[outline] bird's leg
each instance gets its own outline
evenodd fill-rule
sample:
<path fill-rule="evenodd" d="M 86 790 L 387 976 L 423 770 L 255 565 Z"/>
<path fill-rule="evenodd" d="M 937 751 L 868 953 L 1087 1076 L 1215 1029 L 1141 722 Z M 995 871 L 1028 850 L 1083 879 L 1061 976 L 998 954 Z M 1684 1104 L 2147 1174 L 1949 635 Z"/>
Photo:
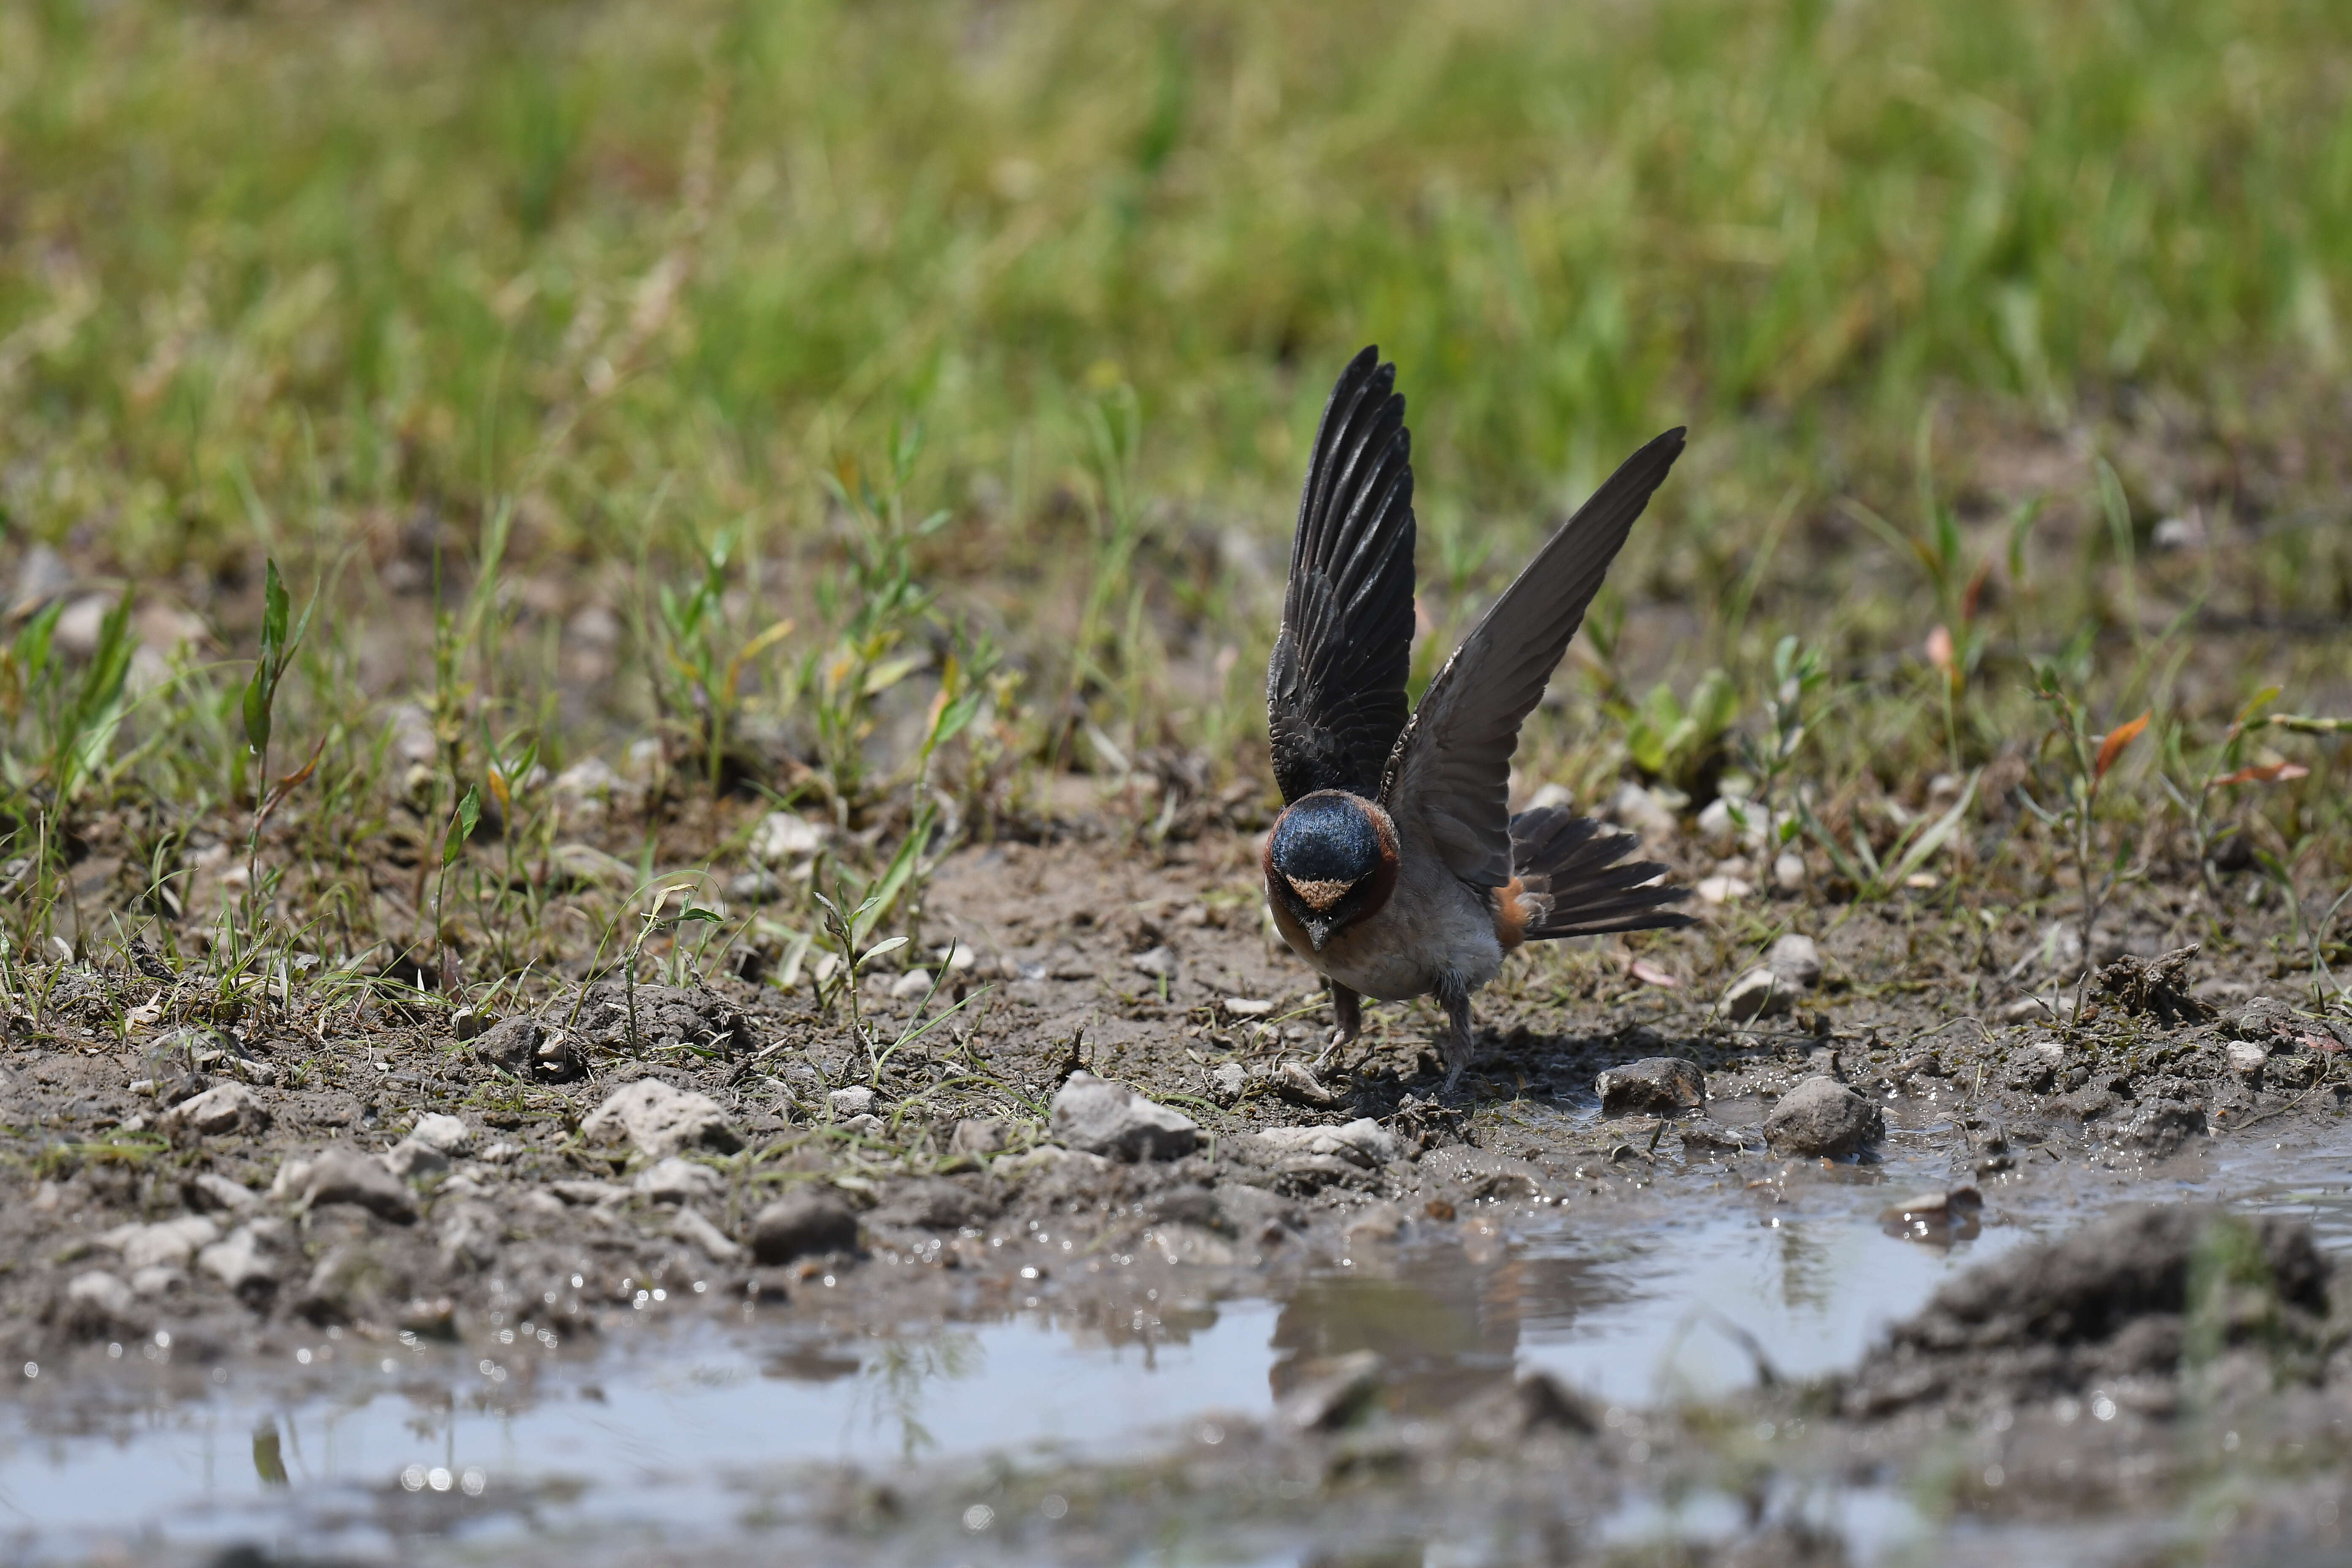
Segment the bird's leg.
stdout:
<path fill-rule="evenodd" d="M 1434 993 L 1448 1015 L 1449 1029 L 1442 1048 L 1449 1071 L 1443 1093 L 1451 1097 L 1473 1057 L 1474 1042 L 1469 988 L 1451 971 L 1441 973 Z"/>
<path fill-rule="evenodd" d="M 1360 995 L 1351 989 L 1327 978 L 1336 1025 L 1325 1049 L 1315 1064 L 1315 1069 L 1319 1075 L 1341 1047 L 1355 1041 L 1361 1030 Z"/>

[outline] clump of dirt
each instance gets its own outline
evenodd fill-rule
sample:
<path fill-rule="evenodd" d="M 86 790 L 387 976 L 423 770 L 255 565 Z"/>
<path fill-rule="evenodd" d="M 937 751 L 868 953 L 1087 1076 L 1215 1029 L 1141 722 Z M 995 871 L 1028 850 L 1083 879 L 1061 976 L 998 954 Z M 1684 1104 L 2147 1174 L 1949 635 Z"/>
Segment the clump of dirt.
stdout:
<path fill-rule="evenodd" d="M 2332 1275 L 2306 1225 L 2270 1215 L 2248 1221 L 2206 1206 L 2134 1206 L 2109 1215 L 2083 1229 L 1978 1268 L 1943 1288 L 1923 1311 L 1900 1326 L 1845 1384 L 1838 1404 L 1846 1415 L 1874 1418 L 1927 1404 L 1956 1411 L 2084 1394 L 2095 1383 L 2119 1388 L 2135 1380 L 2169 1380 L 2179 1373 L 2197 1326 L 2202 1326 L 2209 1357 L 2245 1345 L 2315 1367 L 2327 1350 Z"/>

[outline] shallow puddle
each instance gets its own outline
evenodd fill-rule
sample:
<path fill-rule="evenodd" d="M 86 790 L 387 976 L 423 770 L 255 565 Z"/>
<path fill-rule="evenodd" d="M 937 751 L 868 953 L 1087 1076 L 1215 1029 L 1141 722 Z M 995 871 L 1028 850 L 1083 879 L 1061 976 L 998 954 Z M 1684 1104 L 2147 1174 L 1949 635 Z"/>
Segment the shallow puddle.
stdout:
<path fill-rule="evenodd" d="M 1044 1304 L 1016 1317 L 866 1338 L 812 1339 L 786 1310 L 760 1331 L 633 1323 L 598 1347 L 501 1361 L 471 1348 L 392 1349 L 321 1337 L 305 1364 L 216 1370 L 200 1395 L 169 1394 L 155 1347 L 131 1347 L 121 1364 L 33 1377 L 0 1412 L 0 1540 L 15 1561 L 204 1561 L 234 1542 L 361 1561 L 530 1557 L 560 1541 L 563 1562 L 631 1561 L 639 1544 L 748 1543 L 842 1467 L 886 1479 L 951 1460 L 1094 1464 L 1213 1439 L 1222 1420 L 1264 1418 L 1314 1360 L 1370 1348 L 1388 1360 L 1391 1408 L 1409 1421 L 1537 1367 L 1620 1408 L 1716 1395 L 1769 1373 L 1801 1379 L 1852 1363 L 1887 1323 L 1916 1310 L 1948 1274 L 2082 1216 L 2058 1204 L 2029 1207 L 1990 1192 L 1981 1233 L 1941 1247 L 1889 1236 L 1878 1217 L 1886 1202 L 1927 1183 L 1900 1163 L 1780 1184 L 1696 1173 L 1673 1177 L 1643 1224 L 1611 1224 L 1590 1210 L 1493 1211 L 1310 1268 L 1270 1300 L 1234 1281 L 1222 1297 L 1160 1303 L 1117 1345 Z M 2237 1194 L 2247 1206 L 2311 1218 L 2329 1247 L 2352 1251 L 2352 1166 L 2340 1152 L 2264 1146 L 2207 1160 L 2188 1184 Z M 1922 1528 L 1897 1493 L 1830 1487 L 1773 1506 L 1841 1535 L 1856 1563 L 1894 1560 Z M 1595 1543 L 1709 1540 L 1738 1528 L 1750 1502 L 1702 1495 L 1631 1501 L 1590 1525 Z M 1178 1552 L 1169 1562 L 1321 1562 L 1278 1540 L 1268 1550 Z"/>

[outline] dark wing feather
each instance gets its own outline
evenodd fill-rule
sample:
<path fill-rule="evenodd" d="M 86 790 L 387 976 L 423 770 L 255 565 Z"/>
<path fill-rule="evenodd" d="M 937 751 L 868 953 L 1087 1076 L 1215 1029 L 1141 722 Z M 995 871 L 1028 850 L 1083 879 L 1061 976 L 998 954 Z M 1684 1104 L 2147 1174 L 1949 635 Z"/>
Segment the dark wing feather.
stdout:
<path fill-rule="evenodd" d="M 1404 829 L 1419 828 L 1457 877 L 1475 886 L 1503 887 L 1512 876 L 1507 787 L 1509 765 L 1520 726 L 1535 706 L 1633 524 L 1683 449 L 1685 431 L 1679 427 L 1658 437 L 1627 460 L 1558 531 L 1481 620 L 1433 681 L 1385 769 L 1380 797 Z"/>
<path fill-rule="evenodd" d="M 1334 388 L 1318 427 L 1294 538 L 1281 628 L 1268 668 L 1268 717 L 1276 777 L 1286 804 L 1318 789 L 1336 788 L 1370 796 L 1408 717 L 1406 693 L 1414 613 L 1412 479 L 1402 396 L 1393 394 L 1394 365 L 1380 363 L 1377 347 L 1368 347 L 1347 367 Z"/>

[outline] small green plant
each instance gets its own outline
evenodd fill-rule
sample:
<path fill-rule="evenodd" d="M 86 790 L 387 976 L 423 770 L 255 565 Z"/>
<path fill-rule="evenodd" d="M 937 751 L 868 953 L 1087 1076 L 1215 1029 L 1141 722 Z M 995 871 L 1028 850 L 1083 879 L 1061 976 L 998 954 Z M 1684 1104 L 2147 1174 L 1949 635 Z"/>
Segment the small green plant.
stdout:
<path fill-rule="evenodd" d="M 744 680 L 764 654 L 792 634 L 793 622 L 778 618 L 747 637 L 734 627 L 726 605 L 730 563 L 740 538 L 739 527 L 724 527 L 700 552 L 700 573 L 692 588 L 681 593 L 666 584 L 658 585 L 646 627 L 650 647 L 649 671 L 657 711 L 663 721 L 688 737 L 690 752 L 702 762 L 708 786 L 714 795 L 725 786 L 738 714 L 744 703 Z"/>
<path fill-rule="evenodd" d="M 1678 699 L 1669 684 L 1660 681 L 1635 708 L 1618 704 L 1614 710 L 1624 726 L 1629 757 L 1643 774 L 1689 794 L 1722 763 L 1726 738 L 1738 720 L 1740 706 L 1737 687 L 1720 668 L 1711 668 L 1697 680 L 1686 700 Z"/>
<path fill-rule="evenodd" d="M 1825 851 L 1837 873 L 1853 887 L 1855 902 L 1877 901 L 1903 888 L 1958 832 L 1974 803 L 1980 774 L 1971 773 L 1955 804 L 1933 820 L 1922 814 L 1906 821 L 1884 854 L 1874 848 L 1868 833 L 1860 824 L 1853 825 L 1850 843 L 1842 842 L 1801 798 L 1796 802 L 1797 819 L 1808 835 Z"/>
<path fill-rule="evenodd" d="M 2052 710 L 2055 721 L 2042 741 L 2045 752 L 2055 742 L 2063 764 L 2060 797 L 2054 805 L 2045 806 L 2021 784 L 2019 797 L 2039 820 L 2061 834 L 2076 870 L 2082 900 L 2080 918 L 2085 970 L 2093 961 L 2095 922 L 2126 864 L 2128 844 L 2119 844 L 2113 858 L 2102 864 L 2097 848 L 2098 807 L 2103 784 L 2126 749 L 2147 728 L 2153 714 L 2147 711 L 2099 735 L 2088 730 L 2085 708 L 2074 695 L 2065 665 L 2055 659 L 2036 662 L 2033 673 L 2033 695 Z"/>
<path fill-rule="evenodd" d="M 1769 738 L 1760 744 L 1743 733 L 1738 743 L 1743 764 L 1751 771 L 1756 785 L 1754 800 L 1729 803 L 1735 821 L 1743 828 L 1759 828 L 1769 852 L 1776 853 L 1796 838 L 1802 826 L 1795 811 L 1782 806 L 1783 790 L 1807 734 L 1805 700 L 1827 682 L 1827 668 L 1820 653 L 1790 635 L 1780 637 L 1774 647 L 1771 685 L 1761 704 Z"/>

